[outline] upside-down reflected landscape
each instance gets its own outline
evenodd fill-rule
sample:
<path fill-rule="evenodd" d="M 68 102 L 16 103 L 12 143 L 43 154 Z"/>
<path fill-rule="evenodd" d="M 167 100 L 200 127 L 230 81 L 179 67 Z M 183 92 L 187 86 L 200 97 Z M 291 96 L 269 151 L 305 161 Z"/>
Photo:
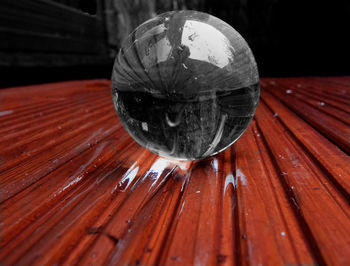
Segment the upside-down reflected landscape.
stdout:
<path fill-rule="evenodd" d="M 118 114 L 125 128 L 138 143 L 156 153 L 171 158 L 192 160 L 204 158 L 215 154 L 227 148 L 241 136 L 248 126 L 256 110 L 260 93 L 258 70 L 252 53 L 244 39 L 229 25 L 217 18 L 204 13 L 192 11 L 167 12 L 140 25 L 123 43 L 114 65 L 112 79 L 113 100 Z"/>

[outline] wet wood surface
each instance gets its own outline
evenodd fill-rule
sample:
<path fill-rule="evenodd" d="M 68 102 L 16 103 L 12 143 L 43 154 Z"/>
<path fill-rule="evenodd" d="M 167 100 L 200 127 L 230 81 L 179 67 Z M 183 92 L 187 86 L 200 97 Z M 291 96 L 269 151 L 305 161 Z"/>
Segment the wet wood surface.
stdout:
<path fill-rule="evenodd" d="M 254 119 L 245 134 L 230 148 L 214 157 L 195 162 L 170 161 L 148 152 L 133 141 L 123 129 L 113 109 L 109 82 L 102 80 L 66 82 L 4 89 L 0 91 L 0 171 L 1 231 L 0 262 L 4 265 L 93 265 L 107 264 L 112 265 L 193 265 L 350 265 L 350 157 L 350 77 L 335 78 L 296 78 L 262 79 L 261 101 Z"/>

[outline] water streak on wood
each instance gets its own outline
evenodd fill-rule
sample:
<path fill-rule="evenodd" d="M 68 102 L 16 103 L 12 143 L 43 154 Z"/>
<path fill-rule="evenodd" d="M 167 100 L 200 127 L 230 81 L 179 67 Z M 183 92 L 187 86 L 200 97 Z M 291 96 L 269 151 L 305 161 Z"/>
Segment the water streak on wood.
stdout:
<path fill-rule="evenodd" d="M 247 131 L 232 147 L 214 157 L 195 162 L 181 162 L 165 159 L 153 154 L 136 144 L 123 129 L 113 109 L 110 93 L 110 82 L 102 80 L 75 81 L 5 89 L 0 91 L 0 173 L 1 229 L 0 262 L 5 265 L 85 264 L 156 265 L 180 264 L 267 265 L 350 265 L 350 210 L 349 206 L 350 194 L 350 77 L 336 78 L 296 78 L 262 79 L 262 98 L 255 117 Z"/>

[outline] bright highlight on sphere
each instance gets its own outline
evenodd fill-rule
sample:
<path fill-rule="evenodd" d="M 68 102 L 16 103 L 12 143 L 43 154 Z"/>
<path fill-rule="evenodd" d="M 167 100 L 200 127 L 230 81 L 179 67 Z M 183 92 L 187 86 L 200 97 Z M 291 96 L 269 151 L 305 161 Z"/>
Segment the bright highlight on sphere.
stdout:
<path fill-rule="evenodd" d="M 249 47 L 243 38 L 231 26 L 219 19 L 208 14 L 194 11 L 175 11 L 162 14 L 142 24 L 133 31 L 123 43 L 114 63 L 112 78 L 112 91 L 115 108 L 123 125 L 136 142 L 157 154 L 171 158 L 186 160 L 195 160 L 211 156 L 229 147 L 240 137 L 247 128 L 255 112 L 260 95 L 259 76 L 255 60 Z"/>

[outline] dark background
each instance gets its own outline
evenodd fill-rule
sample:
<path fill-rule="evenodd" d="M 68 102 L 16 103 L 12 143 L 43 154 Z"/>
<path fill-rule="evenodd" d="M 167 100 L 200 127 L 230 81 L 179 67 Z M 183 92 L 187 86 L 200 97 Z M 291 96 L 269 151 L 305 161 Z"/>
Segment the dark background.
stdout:
<path fill-rule="evenodd" d="M 149 0 L 70 0 L 65 1 L 33 0 L 17 1 L 3 0 L 0 4 L 0 40 L 0 63 L 1 87 L 5 87 L 65 80 L 101 78 L 110 78 L 113 61 L 120 42 L 135 26 L 157 13 L 177 9 L 192 9 L 207 12 L 220 18 L 232 25 L 247 41 L 255 56 L 261 76 L 333 76 L 350 74 L 350 39 L 350 1 L 280 0 Z M 76 18 L 71 25 L 81 25 L 81 30 L 74 31 L 69 28 L 70 12 L 76 12 Z M 91 52 L 87 47 L 83 52 L 79 47 L 80 39 L 92 47 Z M 85 22 L 85 15 L 91 20 L 95 20 L 98 25 L 96 29 Z M 69 40 L 78 41 L 74 49 Z M 51 20 L 47 24 L 44 20 Z M 62 13 L 57 13 L 56 9 Z"/>

